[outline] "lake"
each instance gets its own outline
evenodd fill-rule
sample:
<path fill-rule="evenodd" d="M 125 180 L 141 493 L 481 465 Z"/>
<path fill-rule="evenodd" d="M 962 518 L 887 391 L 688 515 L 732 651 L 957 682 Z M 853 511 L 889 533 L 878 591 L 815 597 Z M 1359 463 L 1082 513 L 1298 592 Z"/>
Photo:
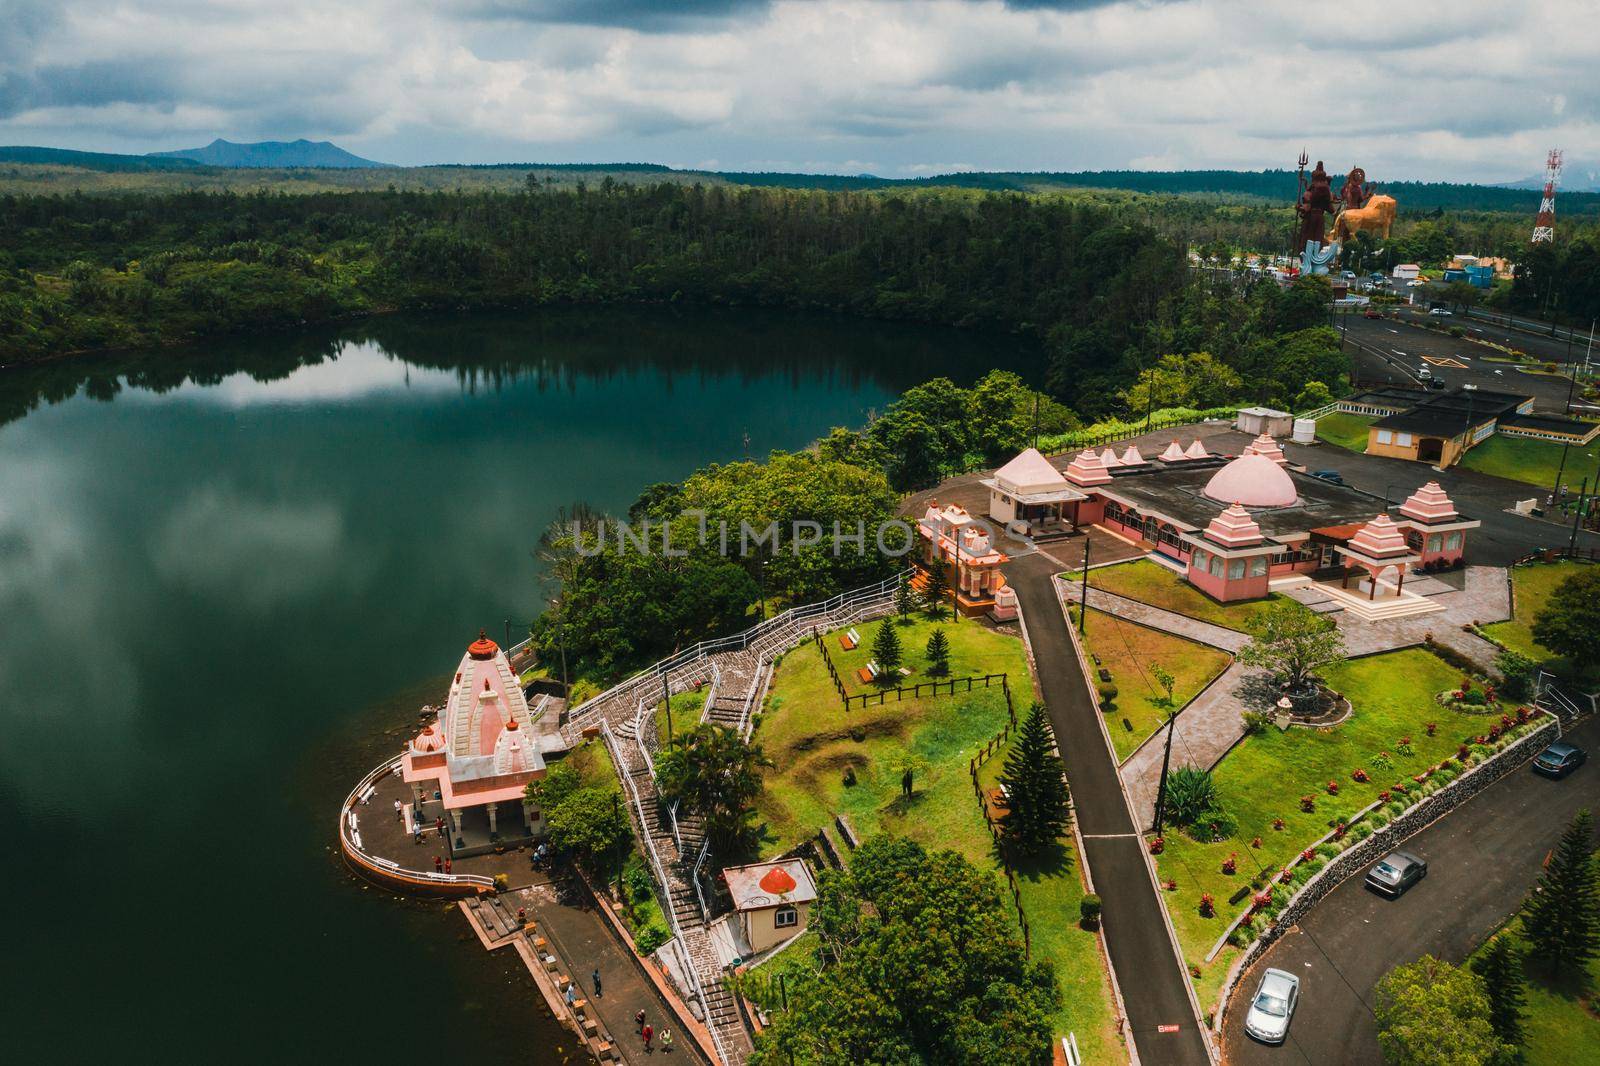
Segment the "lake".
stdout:
<path fill-rule="evenodd" d="M 523 632 L 542 595 L 532 547 L 559 507 L 581 501 L 620 513 L 646 487 L 706 464 L 801 447 L 834 425 L 859 425 L 905 387 L 941 373 L 968 383 L 993 366 L 1022 368 L 1031 354 L 1014 338 L 821 317 L 643 308 L 447 318 L 384 317 L 341 328 L 226 341 L 204 347 L 71 360 L 0 374 L 0 801 L 12 829 L 5 1041 L 13 1061 L 143 1057 L 159 1048 L 176 1060 L 489 1056 L 555 1063 L 576 1055 L 512 953 L 485 954 L 450 904 L 402 900 L 350 876 L 336 852 L 334 816 L 353 779 L 398 748 L 477 630 Z"/>

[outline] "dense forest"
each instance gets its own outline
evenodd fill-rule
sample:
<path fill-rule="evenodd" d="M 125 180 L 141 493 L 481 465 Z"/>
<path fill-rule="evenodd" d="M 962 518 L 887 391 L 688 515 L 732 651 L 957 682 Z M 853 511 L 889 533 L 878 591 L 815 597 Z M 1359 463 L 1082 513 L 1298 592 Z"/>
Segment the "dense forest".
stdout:
<path fill-rule="evenodd" d="M 391 192 L 302 195 L 209 193 L 108 197 L 11 197 L 0 200 L 0 361 L 15 364 L 74 350 L 169 343 L 225 332 L 283 327 L 390 309 L 519 308 L 549 303 L 624 300 L 784 306 L 1011 331 L 1038 337 L 1045 353 L 1037 374 L 1054 395 L 1091 415 L 1118 408 L 1121 391 L 1164 353 L 1208 350 L 1229 362 L 1263 339 L 1315 325 L 1299 310 L 1280 316 L 1278 287 L 1200 281 L 1179 241 L 1125 210 L 1058 197 L 948 191 L 887 194 L 605 183 L 597 187 L 532 188 L 514 193 Z"/>

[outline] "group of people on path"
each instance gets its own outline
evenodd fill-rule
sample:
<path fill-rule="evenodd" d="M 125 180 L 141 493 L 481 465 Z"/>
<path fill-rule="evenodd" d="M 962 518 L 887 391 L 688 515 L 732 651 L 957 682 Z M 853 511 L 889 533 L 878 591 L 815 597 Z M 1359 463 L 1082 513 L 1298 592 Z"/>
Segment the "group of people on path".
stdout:
<path fill-rule="evenodd" d="M 654 1049 L 652 1043 L 655 1033 L 653 1027 L 648 1023 L 645 1010 L 640 1009 L 635 1016 L 637 1031 L 642 1039 L 644 1050 L 648 1053 L 653 1053 Z M 662 1028 L 661 1033 L 661 1048 L 664 1053 L 672 1050 L 672 1033 L 670 1029 Z"/>

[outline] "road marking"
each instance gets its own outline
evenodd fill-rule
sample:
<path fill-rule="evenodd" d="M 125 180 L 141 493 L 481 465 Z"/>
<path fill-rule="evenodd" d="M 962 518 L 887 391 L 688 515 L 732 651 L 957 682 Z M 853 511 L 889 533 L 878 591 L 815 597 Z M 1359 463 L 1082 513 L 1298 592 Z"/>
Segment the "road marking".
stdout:
<path fill-rule="evenodd" d="M 1165 1024 L 1158 1026 L 1158 1032 L 1163 1033 L 1174 1033 L 1180 1031 L 1180 1026 L 1175 1024 Z"/>
<path fill-rule="evenodd" d="M 1119 839 L 1140 837 L 1140 834 L 1134 833 L 1123 833 L 1121 834 L 1080 834 L 1083 839 Z"/>

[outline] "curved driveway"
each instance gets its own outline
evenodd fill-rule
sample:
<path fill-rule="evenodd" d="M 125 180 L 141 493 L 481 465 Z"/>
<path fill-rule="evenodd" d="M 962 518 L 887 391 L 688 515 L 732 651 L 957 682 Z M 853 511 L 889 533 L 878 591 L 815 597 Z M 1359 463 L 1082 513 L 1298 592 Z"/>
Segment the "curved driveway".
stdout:
<path fill-rule="evenodd" d="M 1359 875 L 1346 880 L 1308 914 L 1307 918 L 1272 947 L 1243 980 L 1229 1013 L 1224 1036 L 1224 1061 L 1229 1064 L 1364 1064 L 1381 1062 L 1370 1004 L 1374 984 L 1391 968 L 1429 953 L 1458 963 L 1517 907 L 1537 879 L 1543 860 L 1577 809 L 1600 807 L 1600 762 L 1592 761 L 1561 782 L 1541 778 L 1524 765 L 1449 814 L 1408 839 L 1403 846 L 1429 862 L 1428 877 L 1393 902 L 1366 890 Z M 1264 965 L 1300 975 L 1303 995 L 1286 1043 L 1279 1048 L 1257 1044 L 1242 1033 L 1243 1010 Z M 1591 720 L 1568 733 L 1568 740 L 1600 754 L 1600 720 Z"/>

